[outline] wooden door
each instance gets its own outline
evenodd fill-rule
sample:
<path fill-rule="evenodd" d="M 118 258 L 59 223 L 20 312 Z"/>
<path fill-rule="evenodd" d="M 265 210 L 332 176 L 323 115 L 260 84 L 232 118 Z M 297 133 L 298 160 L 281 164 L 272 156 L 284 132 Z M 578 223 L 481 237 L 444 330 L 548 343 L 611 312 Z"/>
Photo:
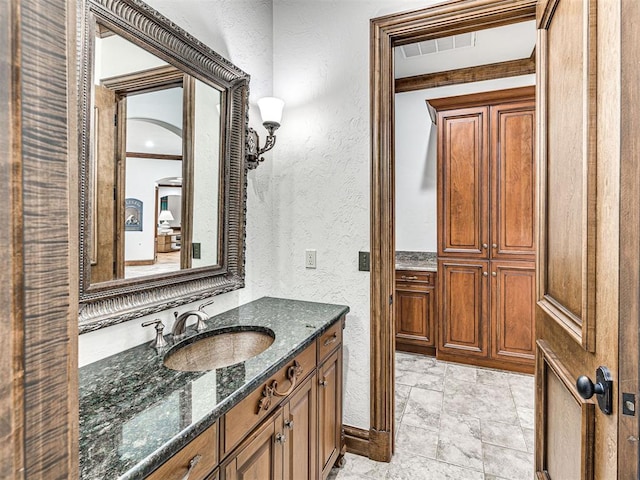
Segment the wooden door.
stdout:
<path fill-rule="evenodd" d="M 492 259 L 534 259 L 535 251 L 535 224 L 534 220 L 535 206 L 535 107 L 533 97 L 530 101 L 495 105 L 490 108 L 491 120 L 491 157 L 490 161 L 491 181 L 491 227 L 490 250 Z"/>
<path fill-rule="evenodd" d="M 266 422 L 245 440 L 225 463 L 221 471 L 222 480 L 283 480 L 283 468 L 284 446 L 286 442 L 285 436 L 282 430 L 283 420 L 281 409 L 271 420 Z"/>
<path fill-rule="evenodd" d="M 317 378 L 315 374 L 309 378 L 294 392 L 284 408 L 284 432 L 286 436 L 284 464 L 284 480 L 316 480 L 318 471 L 317 450 L 317 426 L 318 422 L 317 411 Z"/>
<path fill-rule="evenodd" d="M 319 368 L 318 391 L 319 449 L 319 467 L 322 474 L 321 478 L 326 479 L 340 453 L 341 447 L 342 392 L 342 346 L 331 355 L 324 362 Z"/>
<path fill-rule="evenodd" d="M 438 260 L 438 272 L 440 288 L 440 295 L 439 302 L 440 308 L 439 357 L 447 358 L 441 354 L 457 354 L 466 357 L 488 357 L 488 319 L 489 291 L 488 275 L 489 261 L 459 260 Z"/>
<path fill-rule="evenodd" d="M 91 190 L 95 193 L 90 202 L 93 229 L 90 236 L 91 268 L 90 278 L 92 283 L 104 282 L 117 278 L 117 242 L 116 231 L 117 199 L 115 193 L 117 185 L 117 145 L 115 120 L 118 106 L 115 92 L 103 86 L 95 85 L 95 102 L 93 116 L 94 143 L 91 158 L 90 179 L 94 186 Z"/>
<path fill-rule="evenodd" d="M 618 385 L 619 282 L 620 256 L 619 232 L 624 221 L 620 216 L 620 164 L 624 160 L 620 154 L 620 3 L 591 0 L 549 0 L 538 3 L 538 68 L 537 95 L 539 174 L 538 184 L 539 208 L 536 332 L 536 470 L 538 477 L 558 480 L 636 478 L 637 459 L 618 469 L 618 418 L 622 401 Z M 613 381 L 613 398 L 610 415 L 595 401 L 605 398 L 598 395 L 585 399 L 588 388 L 576 387 L 576 380 L 584 374 L 594 381 L 598 366 L 608 367 Z M 631 447 L 637 452 L 637 438 L 627 437 L 622 442 L 634 442 Z M 631 383 L 637 389 L 637 376 Z"/>
<path fill-rule="evenodd" d="M 439 158 L 438 191 L 438 212 L 442 212 L 438 219 L 438 256 L 459 256 L 479 258 L 488 258 L 488 252 L 488 130 L 489 116 L 487 107 L 473 107 L 438 112 L 438 154 Z"/>
<path fill-rule="evenodd" d="M 533 367 L 535 351 L 535 264 L 531 262 L 514 262 L 492 261 L 490 265 L 491 275 L 491 355 L 493 359 L 523 365 L 530 365 L 531 371 Z"/>
<path fill-rule="evenodd" d="M 395 302 L 396 306 L 396 348 L 417 353 L 426 353 L 422 347 L 435 347 L 434 322 L 434 307 L 435 291 L 434 287 L 417 286 L 407 282 L 397 282 Z"/>

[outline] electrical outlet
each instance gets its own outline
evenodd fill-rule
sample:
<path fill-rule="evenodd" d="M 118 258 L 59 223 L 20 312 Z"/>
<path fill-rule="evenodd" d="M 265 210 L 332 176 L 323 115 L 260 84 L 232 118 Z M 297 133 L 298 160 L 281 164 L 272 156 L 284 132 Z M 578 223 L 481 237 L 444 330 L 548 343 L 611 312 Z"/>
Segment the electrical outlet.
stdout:
<path fill-rule="evenodd" d="M 370 271 L 370 252 L 366 252 L 363 251 L 359 252 L 358 263 L 358 267 L 359 271 Z"/>
<path fill-rule="evenodd" d="M 195 259 L 200 259 L 201 257 L 201 244 L 199 243 L 192 243 L 192 258 Z"/>
<path fill-rule="evenodd" d="M 316 267 L 316 250 L 314 249 L 307 249 L 305 253 L 305 267 L 309 269 L 315 269 Z"/>

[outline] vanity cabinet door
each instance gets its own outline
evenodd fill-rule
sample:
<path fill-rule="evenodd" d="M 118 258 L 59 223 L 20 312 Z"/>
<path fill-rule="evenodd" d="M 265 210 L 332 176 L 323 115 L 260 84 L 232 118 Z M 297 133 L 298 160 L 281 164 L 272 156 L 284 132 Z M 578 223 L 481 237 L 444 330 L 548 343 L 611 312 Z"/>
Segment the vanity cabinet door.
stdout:
<path fill-rule="evenodd" d="M 283 417 L 281 408 L 273 417 L 265 422 L 245 440 L 230 458 L 224 462 L 224 466 L 221 470 L 221 480 L 283 480 L 283 461 L 286 438 L 282 430 Z"/>
<path fill-rule="evenodd" d="M 435 307 L 436 303 L 435 296 L 436 272 L 431 272 L 396 271 L 395 315 L 396 331 L 395 336 L 396 350 L 431 355 L 435 355 L 436 337 Z"/>
<path fill-rule="evenodd" d="M 320 470 L 322 474 L 322 479 L 326 479 L 341 452 L 342 404 L 342 348 L 341 346 L 318 368 L 318 389 L 319 451 Z"/>
<path fill-rule="evenodd" d="M 317 426 L 318 422 L 317 409 L 317 376 L 314 374 L 303 383 L 292 395 L 284 407 L 283 431 L 286 437 L 286 442 L 284 446 L 284 480 L 314 480 L 318 478 L 317 445 Z"/>

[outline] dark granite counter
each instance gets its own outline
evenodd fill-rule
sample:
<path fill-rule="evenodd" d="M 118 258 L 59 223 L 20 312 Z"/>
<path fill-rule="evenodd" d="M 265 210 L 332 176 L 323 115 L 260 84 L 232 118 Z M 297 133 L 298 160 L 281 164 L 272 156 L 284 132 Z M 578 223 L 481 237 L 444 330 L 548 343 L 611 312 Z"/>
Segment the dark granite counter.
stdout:
<path fill-rule="evenodd" d="M 252 359 L 227 367 L 204 372 L 181 372 L 170 370 L 162 365 L 162 355 L 167 349 L 159 353 L 146 344 L 135 347 L 81 368 L 79 372 L 80 380 L 80 479 L 142 479 L 178 451 L 312 342 L 350 309 L 345 306 L 264 297 L 211 318 L 207 323 L 208 330 L 227 329 L 231 327 L 261 327 L 275 333 L 274 343 L 266 350 Z M 192 329 L 188 329 L 190 335 L 196 334 Z"/>
<path fill-rule="evenodd" d="M 396 270 L 416 270 L 437 272 L 437 254 L 434 252 L 419 252 L 397 251 L 396 254 Z"/>

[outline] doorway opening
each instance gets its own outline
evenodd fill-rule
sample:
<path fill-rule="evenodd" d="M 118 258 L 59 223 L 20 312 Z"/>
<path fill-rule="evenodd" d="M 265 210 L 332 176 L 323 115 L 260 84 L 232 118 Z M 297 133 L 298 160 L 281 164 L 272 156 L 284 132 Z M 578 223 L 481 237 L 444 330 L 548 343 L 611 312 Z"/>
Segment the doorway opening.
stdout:
<path fill-rule="evenodd" d="M 448 3 L 417 11 L 383 17 L 372 20 L 371 36 L 372 42 L 371 60 L 372 110 L 371 247 L 371 417 L 369 436 L 369 457 L 374 460 L 389 461 L 394 451 L 395 359 L 395 286 L 396 244 L 395 165 L 394 116 L 396 84 L 394 72 L 394 48 L 424 42 L 427 50 L 429 41 L 534 20 L 536 2 L 501 2 L 497 5 L 474 0 Z"/>

